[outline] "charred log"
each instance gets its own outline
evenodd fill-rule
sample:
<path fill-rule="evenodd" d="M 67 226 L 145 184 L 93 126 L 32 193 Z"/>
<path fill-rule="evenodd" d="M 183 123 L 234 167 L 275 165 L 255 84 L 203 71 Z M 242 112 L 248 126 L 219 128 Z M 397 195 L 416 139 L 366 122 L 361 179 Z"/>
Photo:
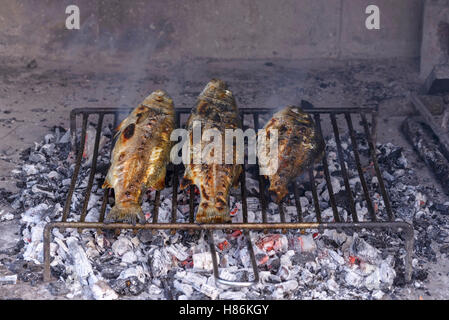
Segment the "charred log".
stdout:
<path fill-rule="evenodd" d="M 442 185 L 446 193 L 449 194 L 449 162 L 442 152 L 440 144 L 429 127 L 425 123 L 421 122 L 419 117 L 409 117 L 402 123 L 402 130 L 408 140 L 413 146 L 415 150 L 433 172 Z"/>

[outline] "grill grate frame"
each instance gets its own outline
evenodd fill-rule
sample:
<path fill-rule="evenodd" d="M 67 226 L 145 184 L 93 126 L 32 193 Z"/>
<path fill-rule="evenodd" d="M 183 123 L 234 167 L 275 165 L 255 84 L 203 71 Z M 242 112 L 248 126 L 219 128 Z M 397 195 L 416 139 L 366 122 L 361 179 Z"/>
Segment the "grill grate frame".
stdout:
<path fill-rule="evenodd" d="M 293 188 L 298 222 L 286 222 L 283 204 L 279 205 L 280 222 L 267 222 L 268 201 L 265 195 L 266 185 L 265 178 L 258 174 L 258 165 L 256 171 L 259 182 L 259 199 L 261 206 L 262 223 L 248 222 L 246 178 L 246 167 L 240 178 L 243 222 L 226 224 L 194 224 L 194 187 L 190 186 L 189 199 L 189 223 L 176 223 L 177 201 L 179 182 L 178 174 L 181 166 L 170 164 L 174 173 L 172 178 L 173 196 L 170 222 L 158 223 L 158 214 L 160 203 L 160 192 L 157 190 L 154 202 L 154 210 L 151 223 L 134 225 L 122 223 L 103 224 L 109 194 L 109 190 L 104 190 L 99 222 L 85 222 L 88 204 L 97 168 L 97 161 L 101 134 L 105 116 L 111 114 L 114 118 L 114 126 L 118 125 L 119 116 L 128 114 L 132 109 L 126 108 L 79 108 L 71 110 L 70 119 L 71 145 L 76 155 L 75 166 L 61 221 L 50 222 L 44 228 L 44 281 L 51 281 L 50 262 L 51 229 L 76 228 L 80 231 L 84 229 L 134 229 L 171 230 L 172 234 L 178 230 L 206 230 L 212 258 L 214 276 L 217 282 L 231 286 L 250 286 L 259 282 L 259 275 L 249 230 L 280 230 L 284 232 L 288 229 L 319 229 L 355 230 L 366 229 L 390 229 L 402 233 L 404 240 L 406 253 L 405 262 L 405 280 L 410 283 L 412 274 L 413 228 L 411 224 L 395 219 L 377 160 L 375 149 L 378 108 L 359 107 L 361 108 L 320 108 L 306 109 L 314 118 L 319 131 L 322 131 L 321 121 L 325 116 L 329 117 L 337 149 L 337 155 L 345 188 L 349 203 L 349 216 L 352 221 L 343 221 L 338 212 L 326 155 L 321 162 L 334 218 L 333 222 L 323 222 L 322 220 L 313 168 L 309 169 L 308 175 L 312 190 L 316 222 L 305 222 L 299 198 L 298 183 L 294 182 Z M 240 282 L 230 281 L 220 278 L 213 235 L 213 230 L 242 230 L 246 240 L 254 275 L 254 281 Z M 79 222 L 66 222 L 69 216 L 72 199 L 82 161 L 89 116 L 98 116 L 91 168 Z M 337 116 L 343 116 L 351 140 L 352 154 L 361 184 L 370 217 L 370 221 L 359 221 L 356 210 L 343 153 L 337 121 Z M 370 156 L 378 182 L 388 218 L 383 220 L 375 213 L 367 182 L 364 176 L 353 121 L 355 114 L 360 117 L 365 137 L 368 142 Z M 252 118 L 254 128 L 259 128 L 260 117 L 270 115 L 274 110 L 266 108 L 248 108 L 239 110 L 243 121 L 246 114 Z M 176 108 L 176 127 L 181 127 L 181 116 L 190 114 L 191 108 Z M 76 132 L 76 121 L 78 116 L 82 116 L 81 136 L 78 142 Z M 370 130 L 367 115 L 371 115 L 371 132 Z"/>

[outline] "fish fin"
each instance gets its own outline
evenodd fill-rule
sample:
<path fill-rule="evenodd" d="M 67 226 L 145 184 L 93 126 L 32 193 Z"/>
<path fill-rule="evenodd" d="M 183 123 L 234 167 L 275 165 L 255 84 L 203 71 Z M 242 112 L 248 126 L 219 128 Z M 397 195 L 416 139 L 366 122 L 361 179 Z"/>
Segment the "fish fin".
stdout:
<path fill-rule="evenodd" d="M 107 189 L 113 187 L 109 184 L 110 183 L 105 180 L 102 186 L 102 189 Z"/>
<path fill-rule="evenodd" d="M 201 201 L 198 207 L 198 210 L 196 216 L 196 223 L 226 223 L 231 222 L 231 217 L 227 206 L 223 209 L 219 210 L 216 206 L 206 201 Z"/>
<path fill-rule="evenodd" d="M 102 186 L 103 189 L 110 188 L 112 188 L 112 186 L 110 182 L 109 183 L 108 175 L 105 179 L 105 180 Z"/>
<path fill-rule="evenodd" d="M 146 220 L 140 205 L 136 203 L 128 203 L 117 203 L 111 210 L 105 219 L 105 223 L 120 222 L 129 223 L 135 225 L 138 219 L 140 224 L 145 224 Z"/>

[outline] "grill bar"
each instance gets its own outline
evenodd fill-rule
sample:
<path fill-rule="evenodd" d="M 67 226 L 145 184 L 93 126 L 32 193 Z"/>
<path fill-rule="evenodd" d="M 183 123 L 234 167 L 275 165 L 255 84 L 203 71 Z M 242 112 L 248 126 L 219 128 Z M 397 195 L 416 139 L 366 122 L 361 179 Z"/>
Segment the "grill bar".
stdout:
<path fill-rule="evenodd" d="M 343 154 L 338 126 L 336 120 L 335 114 L 331 114 L 331 119 L 337 147 L 337 153 L 340 164 L 342 175 L 344 180 L 345 188 L 348 197 L 349 203 L 349 208 L 354 222 L 359 222 L 358 217 L 356 212 L 354 200 L 352 192 L 350 187 L 348 175 L 346 166 Z"/>
<path fill-rule="evenodd" d="M 173 171 L 172 186 L 173 190 L 172 201 L 172 208 L 171 223 L 175 223 L 176 222 L 177 210 L 178 198 L 177 200 L 178 192 L 178 166 L 173 166 Z M 173 235 L 175 232 L 174 228 L 171 232 Z"/>
<path fill-rule="evenodd" d="M 330 176 L 329 169 L 326 156 L 324 156 L 322 160 L 323 164 L 323 169 L 325 177 L 329 195 L 329 198 L 333 212 L 335 222 L 341 222 L 336 204 L 335 198 Z M 318 132 L 322 135 L 321 123 L 320 114 L 315 114 L 315 122 L 317 126 Z"/>
<path fill-rule="evenodd" d="M 366 181 L 365 179 L 363 170 L 361 166 L 360 155 L 359 157 L 358 147 L 352 122 L 350 113 L 345 113 L 345 116 L 349 131 L 353 148 L 354 155 L 359 176 L 364 193 L 366 202 L 372 219 L 372 221 L 377 221 L 376 215 L 373 206 Z"/>
<path fill-rule="evenodd" d="M 81 139 L 81 143 L 80 147 L 78 151 L 75 150 L 77 153 L 76 163 L 69 190 L 67 200 L 64 207 L 62 221 L 66 221 L 70 210 L 71 202 L 76 183 L 78 176 L 84 149 L 86 137 L 87 129 L 87 125 L 88 115 L 83 113 L 83 119 Z"/>
<path fill-rule="evenodd" d="M 375 171 L 379 184 L 381 192 L 384 202 L 387 213 L 390 221 L 394 221 L 395 219 L 394 215 L 392 211 L 390 203 L 379 167 L 377 160 L 374 142 L 374 136 L 370 134 L 366 117 L 364 113 L 360 113 L 365 133 L 368 138 L 368 143 L 370 151 L 371 157 Z"/>
<path fill-rule="evenodd" d="M 293 189 L 294 191 L 294 195 L 296 207 L 297 210 L 298 222 L 303 222 L 303 216 L 300 199 L 297 183 L 295 181 L 294 183 Z"/>
<path fill-rule="evenodd" d="M 372 108 L 321 108 L 307 109 L 309 113 L 313 114 L 318 126 L 318 130 L 322 131 L 322 115 L 329 115 L 334 134 L 346 192 L 349 198 L 352 222 L 343 222 L 338 212 L 326 155 L 321 162 L 334 218 L 332 222 L 323 222 L 313 167 L 308 170 L 309 179 L 314 203 L 316 222 L 305 222 L 300 200 L 299 184 L 295 181 L 293 185 L 293 190 L 298 222 L 287 222 L 283 204 L 279 204 L 280 222 L 268 222 L 267 211 L 269 198 L 264 177 L 259 175 L 259 167 L 255 166 L 259 184 L 259 199 L 261 207 L 260 214 L 262 223 L 248 222 L 246 176 L 247 164 L 240 179 L 242 211 L 243 222 L 227 224 L 194 224 L 195 194 L 195 186 L 189 187 L 189 211 L 187 223 L 177 223 L 177 216 L 179 180 L 182 165 L 171 165 L 173 174 L 172 181 L 173 195 L 170 222 L 158 222 L 161 192 L 157 191 L 153 203 L 153 215 L 150 223 L 136 225 L 121 223 L 103 224 L 105 217 L 109 194 L 107 188 L 103 194 L 99 222 L 85 222 L 90 194 L 96 171 L 101 133 L 105 115 L 113 115 L 114 126 L 118 125 L 119 115 L 127 115 L 131 109 L 125 108 L 81 108 L 72 110 L 70 117 L 70 122 L 72 149 L 76 155 L 75 167 L 61 221 L 47 223 L 44 232 L 44 279 L 50 282 L 50 252 L 51 230 L 55 228 L 63 229 L 67 228 L 88 229 L 124 229 L 139 230 L 144 229 L 159 230 L 187 230 L 191 232 L 203 230 L 207 231 L 213 264 L 213 271 L 217 282 L 233 286 L 249 286 L 258 282 L 259 275 L 249 230 L 281 230 L 285 232 L 289 229 L 305 230 L 310 229 L 391 229 L 404 232 L 406 255 L 406 280 L 411 281 L 411 265 L 413 242 L 413 227 L 406 222 L 394 221 L 394 217 L 376 158 L 375 151 L 375 129 L 377 110 Z M 254 276 L 254 281 L 234 282 L 220 278 L 216 255 L 217 251 L 213 242 L 213 230 L 242 230 L 247 244 Z M 379 182 L 379 186 L 385 205 L 388 217 L 386 222 L 375 216 L 368 186 L 364 177 L 354 129 L 350 114 L 357 114 L 361 116 L 364 132 L 369 144 L 371 160 Z M 344 115 L 353 147 L 354 158 L 372 221 L 358 221 L 356 210 L 343 155 L 336 115 Z M 98 115 L 97 126 L 91 170 L 79 222 L 68 222 L 73 194 L 76 187 L 85 147 L 88 119 L 90 115 Z M 259 116 L 270 114 L 272 110 L 261 108 L 241 109 L 242 121 L 245 115 L 252 115 L 254 129 L 259 129 Z M 81 139 L 78 143 L 76 128 L 76 119 L 77 115 L 82 115 Z M 181 127 L 180 118 L 181 114 L 189 114 L 191 110 L 187 108 L 177 109 L 176 122 Z M 372 125 L 373 129 L 371 133 L 365 114 L 371 114 L 373 118 Z"/>
<path fill-rule="evenodd" d="M 156 191 L 154 203 L 154 209 L 153 220 L 153 224 L 154 224 L 158 222 L 158 218 L 160 202 L 160 191 Z"/>
<path fill-rule="evenodd" d="M 94 150 L 92 161 L 89 178 L 88 183 L 86 190 L 86 196 L 84 201 L 81 216 L 79 221 L 84 222 L 87 214 L 87 210 L 94 179 L 95 173 L 96 172 L 99 144 L 100 140 L 103 121 L 104 115 L 100 113 L 97 126 L 96 131 Z"/>
<path fill-rule="evenodd" d="M 314 202 L 316 218 L 319 223 L 323 222 L 322 221 L 321 216 L 321 212 L 318 197 L 316 186 L 315 179 L 313 172 L 313 168 L 310 168 L 309 171 L 309 177 L 311 185 L 312 190 L 312 194 Z"/>

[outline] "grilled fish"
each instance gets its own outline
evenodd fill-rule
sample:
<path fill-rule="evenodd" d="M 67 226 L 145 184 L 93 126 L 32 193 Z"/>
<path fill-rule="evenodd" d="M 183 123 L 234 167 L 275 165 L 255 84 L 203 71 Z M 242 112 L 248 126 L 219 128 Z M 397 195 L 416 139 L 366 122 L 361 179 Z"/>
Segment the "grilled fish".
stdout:
<path fill-rule="evenodd" d="M 270 129 L 276 129 L 278 136 L 278 146 L 277 161 L 268 161 L 268 166 L 277 166 L 267 170 L 272 173 L 268 176 L 270 181 L 269 191 L 274 192 L 276 202 L 280 203 L 284 197 L 288 194 L 287 184 L 291 181 L 298 177 L 307 169 L 322 158 L 325 146 L 324 141 L 315 124 L 311 116 L 298 107 L 293 106 L 289 106 L 274 114 L 263 129 L 267 136 Z"/>
<path fill-rule="evenodd" d="M 215 154 L 216 150 L 212 149 L 209 153 L 205 150 L 205 146 L 209 141 L 203 133 L 209 129 L 216 129 L 221 135 L 223 150 L 225 149 L 225 130 L 241 128 L 242 126 L 235 100 L 231 91 L 227 90 L 227 86 L 224 81 L 213 79 L 206 86 L 198 98 L 196 107 L 192 111 L 187 123 L 187 129 L 189 133 L 190 147 L 190 152 L 187 156 L 191 158 L 189 163 L 184 162 L 186 167 L 184 177 L 181 184 L 181 190 L 192 184 L 199 188 L 201 198 L 196 217 L 196 222 L 201 223 L 221 223 L 228 222 L 232 219 L 229 214 L 229 200 L 230 188 L 237 184 L 242 169 L 242 165 L 236 163 L 237 153 L 235 144 L 232 145 L 234 158 L 230 164 L 226 164 L 224 151 L 219 155 Z M 201 123 L 201 150 L 195 150 L 193 138 L 194 123 Z M 199 152 L 203 155 L 201 163 L 195 163 L 193 159 L 195 153 Z M 221 157 L 221 164 L 213 161 L 214 157 Z"/>
<path fill-rule="evenodd" d="M 170 135 L 175 125 L 175 112 L 172 99 L 162 90 L 157 90 L 151 94 L 120 123 L 117 134 L 118 138 L 112 152 L 111 164 L 102 188 L 113 188 L 115 195 L 115 204 L 107 218 L 107 222 L 116 221 L 121 221 L 135 224 L 138 218 L 141 223 L 146 222 L 141 207 L 142 196 L 148 187 L 160 190 L 165 187 L 166 166 L 169 160 L 171 144 Z"/>

